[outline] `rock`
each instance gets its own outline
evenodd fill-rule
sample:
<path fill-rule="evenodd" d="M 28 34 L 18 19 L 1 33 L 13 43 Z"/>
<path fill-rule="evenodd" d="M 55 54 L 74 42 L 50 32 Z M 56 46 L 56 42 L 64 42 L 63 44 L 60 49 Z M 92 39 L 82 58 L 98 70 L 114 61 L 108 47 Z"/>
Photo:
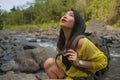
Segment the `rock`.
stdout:
<path fill-rule="evenodd" d="M 40 72 L 36 74 L 35 74 L 38 79 L 41 80 L 46 80 L 50 78 L 48 76 L 47 73 L 44 72 Z"/>
<path fill-rule="evenodd" d="M 46 59 L 50 57 L 56 58 L 55 57 L 57 53 L 56 51 L 49 47 L 39 47 L 34 49 L 33 48 L 32 52 L 34 56 L 34 57 L 41 67 L 43 68 L 43 64 Z"/>
<path fill-rule="evenodd" d="M 24 50 L 31 49 L 33 49 L 39 47 L 39 44 L 38 43 L 34 43 L 30 42 L 32 43 L 28 43 L 24 45 Z"/>
<path fill-rule="evenodd" d="M 31 33 L 35 32 L 38 32 L 39 30 L 39 28 L 38 27 L 30 26 L 32 27 L 28 28 L 27 32 Z"/>
<path fill-rule="evenodd" d="M 29 72 L 34 72 L 38 70 L 40 69 L 38 68 L 40 68 L 38 63 L 36 62 L 31 53 L 33 51 L 29 50 L 27 50 L 17 55 L 16 59 L 20 65 L 20 71 Z"/>
<path fill-rule="evenodd" d="M 35 75 L 31 74 L 19 73 L 21 74 L 16 74 L 13 72 L 8 72 L 8 73 L 4 75 L 0 75 L 0 80 L 38 80 Z"/>
<path fill-rule="evenodd" d="M 15 64 L 17 63 L 13 60 L 9 61 L 8 63 L 4 64 L 1 66 L 1 70 L 4 71 L 17 70 L 18 68 L 18 64 Z"/>
<path fill-rule="evenodd" d="M 4 50 L 0 47 L 0 57 L 2 57 L 2 54 Z"/>
<path fill-rule="evenodd" d="M 93 20 L 89 22 L 91 23 L 86 27 L 86 32 L 94 32 L 102 34 L 103 33 L 107 30 L 106 29 L 105 25 L 107 25 L 102 21 L 96 20 Z"/>

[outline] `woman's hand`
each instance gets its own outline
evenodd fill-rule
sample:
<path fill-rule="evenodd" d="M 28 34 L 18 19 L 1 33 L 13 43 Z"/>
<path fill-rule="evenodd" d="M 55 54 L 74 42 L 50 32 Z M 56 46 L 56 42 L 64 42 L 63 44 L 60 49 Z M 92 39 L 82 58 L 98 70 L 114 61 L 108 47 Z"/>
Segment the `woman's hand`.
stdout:
<path fill-rule="evenodd" d="M 73 62 L 71 63 L 75 66 L 79 66 L 79 60 L 77 54 L 78 56 L 78 53 L 72 49 L 68 49 L 70 50 L 67 50 L 66 54 L 64 54 L 64 56 L 68 56 L 67 57 L 70 62 Z"/>

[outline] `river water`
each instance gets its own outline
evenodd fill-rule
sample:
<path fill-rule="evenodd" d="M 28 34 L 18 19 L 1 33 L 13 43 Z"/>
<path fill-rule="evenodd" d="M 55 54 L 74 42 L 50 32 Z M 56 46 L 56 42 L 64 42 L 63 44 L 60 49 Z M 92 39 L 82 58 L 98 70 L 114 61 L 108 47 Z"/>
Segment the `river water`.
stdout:
<path fill-rule="evenodd" d="M 109 65 L 109 70 L 105 79 L 106 80 L 120 80 L 120 61 L 119 63 L 120 59 L 120 52 L 119 48 L 112 48 L 108 49 L 110 50 L 110 57 L 111 57 Z M 55 41 L 51 41 L 51 40 L 47 42 L 39 42 L 37 43 L 41 46 L 48 47 L 53 47 L 51 48 L 55 49 L 56 42 Z"/>
<path fill-rule="evenodd" d="M 118 49 L 110 49 L 110 53 L 111 57 L 109 69 L 108 74 L 105 80 L 120 80 L 120 50 Z"/>

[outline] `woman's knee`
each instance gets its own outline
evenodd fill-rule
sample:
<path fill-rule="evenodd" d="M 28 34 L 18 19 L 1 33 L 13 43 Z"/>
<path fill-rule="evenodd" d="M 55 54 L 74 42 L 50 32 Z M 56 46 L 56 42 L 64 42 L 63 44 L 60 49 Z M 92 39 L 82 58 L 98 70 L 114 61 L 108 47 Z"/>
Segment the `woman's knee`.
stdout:
<path fill-rule="evenodd" d="M 57 76 L 59 78 L 63 78 L 64 74 L 65 74 L 63 70 L 58 67 L 55 62 L 55 59 L 53 58 L 48 58 L 44 63 L 44 67 L 46 71 L 49 75 L 49 77 L 52 77 L 50 75 L 55 74 L 55 76 Z M 59 65 L 59 60 L 58 63 Z"/>
<path fill-rule="evenodd" d="M 44 63 L 44 68 L 48 68 L 55 64 L 55 59 L 53 58 L 48 58 Z"/>

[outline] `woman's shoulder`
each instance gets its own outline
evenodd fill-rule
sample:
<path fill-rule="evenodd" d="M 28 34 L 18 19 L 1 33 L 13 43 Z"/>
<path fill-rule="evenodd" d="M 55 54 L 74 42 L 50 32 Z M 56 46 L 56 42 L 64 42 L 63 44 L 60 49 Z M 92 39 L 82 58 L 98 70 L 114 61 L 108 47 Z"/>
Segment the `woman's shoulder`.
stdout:
<path fill-rule="evenodd" d="M 78 46 L 82 46 L 82 45 L 85 40 L 85 38 L 80 38 L 78 42 Z"/>
<path fill-rule="evenodd" d="M 78 50 L 81 49 L 84 44 L 86 40 L 86 38 L 80 38 L 78 42 L 77 48 Z"/>

